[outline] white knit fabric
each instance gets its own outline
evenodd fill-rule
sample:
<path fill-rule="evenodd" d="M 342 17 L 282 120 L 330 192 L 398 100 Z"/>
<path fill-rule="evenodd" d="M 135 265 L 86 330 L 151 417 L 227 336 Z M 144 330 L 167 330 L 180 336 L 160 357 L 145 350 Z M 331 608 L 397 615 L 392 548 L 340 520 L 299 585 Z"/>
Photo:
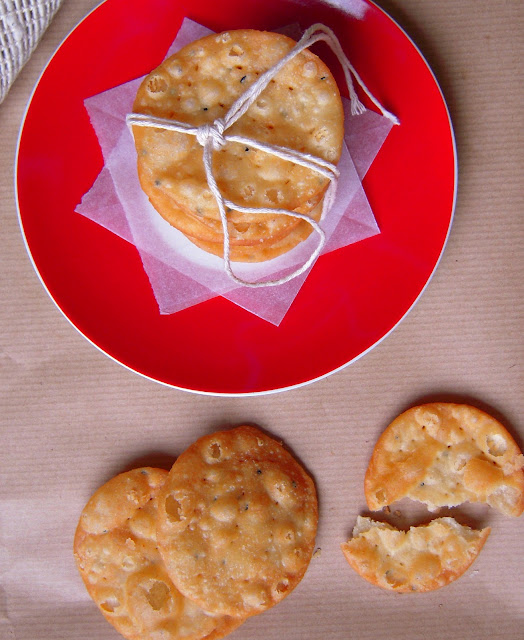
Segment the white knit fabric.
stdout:
<path fill-rule="evenodd" d="M 31 55 L 61 4 L 63 0 L 0 0 L 0 103 L 3 101 L 18 74 Z"/>

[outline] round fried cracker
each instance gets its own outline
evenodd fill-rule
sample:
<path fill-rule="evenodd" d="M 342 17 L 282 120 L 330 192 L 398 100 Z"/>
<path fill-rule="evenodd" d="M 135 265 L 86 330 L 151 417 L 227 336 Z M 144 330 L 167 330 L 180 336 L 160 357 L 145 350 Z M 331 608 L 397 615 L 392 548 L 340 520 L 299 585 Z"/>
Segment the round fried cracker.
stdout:
<path fill-rule="evenodd" d="M 283 237 L 276 240 L 271 239 L 267 241 L 262 241 L 255 245 L 247 246 L 234 246 L 230 247 L 230 260 L 233 262 L 241 262 L 256 263 L 266 261 L 274 258 L 286 253 L 308 237 L 312 233 L 313 229 L 309 223 L 303 220 L 299 220 L 297 226 L 290 230 L 288 234 Z M 219 243 L 207 242 L 187 236 L 190 241 L 200 248 L 219 257 L 223 257 L 223 243 Z M 322 202 L 308 215 L 313 219 L 319 221 L 322 210 Z"/>
<path fill-rule="evenodd" d="M 196 215 L 180 208 L 176 202 L 160 187 L 156 185 L 148 178 L 144 178 L 149 199 L 152 204 L 157 211 L 162 211 L 162 217 L 185 235 L 204 243 L 223 244 L 223 234 L 221 221 Z M 288 216 L 289 223 L 285 225 L 281 223 L 282 215 L 276 216 L 269 214 L 260 214 L 251 217 L 249 223 L 229 221 L 228 226 L 231 247 L 242 247 L 257 246 L 262 243 L 267 244 L 272 244 L 288 236 L 300 223 L 299 219 Z M 295 211 L 313 216 L 323 196 L 315 196 L 304 205 L 299 207 Z"/>
<path fill-rule="evenodd" d="M 77 529 L 74 542 L 74 553 L 78 568 L 88 592 L 108 621 L 125 637 L 132 640 L 218 640 L 241 624 L 241 618 L 214 616 L 183 596 L 174 586 L 166 572 L 156 546 L 156 519 L 158 494 L 168 475 L 167 471 L 150 468 L 141 468 L 116 476 L 96 491 L 83 510 Z"/>
<path fill-rule="evenodd" d="M 312 556 L 318 519 L 316 492 L 313 482 L 298 462 L 278 443 L 254 427 L 243 426 L 205 436 L 188 448 L 175 462 L 160 497 L 157 534 L 159 549 L 170 577 L 182 593 L 208 610 L 225 615 L 246 616 L 257 614 L 276 604 L 291 592 L 303 577 Z"/>
<path fill-rule="evenodd" d="M 406 532 L 397 530 L 390 525 L 359 516 L 353 534 L 353 538 L 341 545 L 344 556 L 352 568 L 367 581 L 382 588 L 402 593 L 411 592 L 428 592 L 442 587 L 462 576 L 479 554 L 490 532 L 489 528 L 477 531 L 461 525 L 451 517 L 439 518 L 424 526 L 412 527 Z"/>
<path fill-rule="evenodd" d="M 486 503 L 507 515 L 518 516 L 524 511 L 524 457 L 512 437 L 502 424 L 486 413 L 472 406 L 449 403 L 432 403 L 411 408 L 396 418 L 384 432 L 376 444 L 365 477 L 365 496 L 370 509 L 377 510 L 404 497 L 423 502 L 432 510 L 445 506 L 455 506 L 467 501 Z"/>
<path fill-rule="evenodd" d="M 239 30 L 208 36 L 185 47 L 165 61 L 144 79 L 138 91 L 133 108 L 135 112 L 186 122 L 194 126 L 208 124 L 225 115 L 232 104 L 256 79 L 284 56 L 296 43 L 282 34 L 249 30 Z M 317 56 L 306 50 L 299 54 L 280 71 L 242 117 L 225 132 L 312 154 L 333 163 L 338 162 L 342 147 L 344 118 L 342 104 L 336 83 L 328 68 Z M 300 165 L 275 157 L 248 145 L 230 142 L 213 154 L 213 167 L 218 186 L 227 199 L 247 207 L 274 207 L 295 210 L 317 196 L 322 196 L 328 184 L 327 178 Z M 151 184 L 164 191 L 184 211 L 200 218 L 220 221 L 218 207 L 208 187 L 203 164 L 203 150 L 195 137 L 171 131 L 133 126 L 138 158 L 138 173 L 144 191 L 151 197 Z M 267 219 L 232 210 L 228 215 L 232 223 L 243 225 L 267 224 Z M 293 224 L 286 216 L 276 216 L 272 224 L 275 236 Z M 249 227 L 249 235 L 254 241 L 267 235 L 267 230 Z"/>

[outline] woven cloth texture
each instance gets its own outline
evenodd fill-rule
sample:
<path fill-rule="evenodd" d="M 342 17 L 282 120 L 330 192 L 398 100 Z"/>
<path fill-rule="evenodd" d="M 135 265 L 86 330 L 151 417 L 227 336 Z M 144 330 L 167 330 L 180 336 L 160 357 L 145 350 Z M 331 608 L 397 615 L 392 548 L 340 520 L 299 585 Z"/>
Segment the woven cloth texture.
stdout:
<path fill-rule="evenodd" d="M 3 101 L 18 74 L 31 55 L 61 4 L 63 0 L 0 0 L 0 103 Z"/>

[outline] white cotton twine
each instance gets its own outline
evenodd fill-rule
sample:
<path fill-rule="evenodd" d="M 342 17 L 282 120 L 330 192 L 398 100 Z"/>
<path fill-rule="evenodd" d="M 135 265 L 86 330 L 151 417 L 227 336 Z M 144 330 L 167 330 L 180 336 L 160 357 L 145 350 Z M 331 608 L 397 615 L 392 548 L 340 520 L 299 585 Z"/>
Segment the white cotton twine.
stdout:
<path fill-rule="evenodd" d="M 253 288 L 279 285 L 288 282 L 305 272 L 313 263 L 321 252 L 326 240 L 324 232 L 318 223 L 307 215 L 279 208 L 253 207 L 245 207 L 226 199 L 220 192 L 212 170 L 212 155 L 214 150 L 218 150 L 228 142 L 236 142 L 244 144 L 310 169 L 329 179 L 330 183 L 325 193 L 321 216 L 321 221 L 331 207 L 335 199 L 339 171 L 335 165 L 315 156 L 237 135 L 228 135 L 224 132 L 233 125 L 249 108 L 267 86 L 271 80 L 288 62 L 302 51 L 319 41 L 325 41 L 336 55 L 343 69 L 349 93 L 352 115 L 362 114 L 366 110 L 357 95 L 353 84 L 352 75 L 367 96 L 383 115 L 396 125 L 400 123 L 394 115 L 382 107 L 369 91 L 349 61 L 333 31 L 324 25 L 317 22 L 305 31 L 302 37 L 286 56 L 269 69 L 236 100 L 224 117 L 216 119 L 213 123 L 195 127 L 186 123 L 142 114 L 130 113 L 125 119 L 132 132 L 132 126 L 152 127 L 180 132 L 195 136 L 203 149 L 203 160 L 208 185 L 217 202 L 223 230 L 223 250 L 224 267 L 227 274 L 237 284 Z M 245 281 L 233 273 L 230 258 L 230 240 L 227 222 L 226 208 L 232 209 L 250 214 L 266 213 L 271 215 L 280 214 L 304 220 L 309 223 L 320 238 L 319 243 L 308 259 L 300 268 L 279 279 L 256 282 Z"/>

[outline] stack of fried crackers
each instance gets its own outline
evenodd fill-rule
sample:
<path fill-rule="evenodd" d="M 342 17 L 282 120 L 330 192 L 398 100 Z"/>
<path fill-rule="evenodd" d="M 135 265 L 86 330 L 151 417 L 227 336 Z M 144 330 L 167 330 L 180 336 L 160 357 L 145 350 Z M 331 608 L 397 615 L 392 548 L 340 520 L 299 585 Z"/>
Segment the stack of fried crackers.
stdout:
<path fill-rule="evenodd" d="M 217 640 L 235 629 L 248 617 L 263 612 L 289 595 L 303 577 L 313 554 L 318 518 L 317 498 L 313 481 L 295 459 L 278 443 L 254 427 L 239 427 L 203 437 L 187 449 L 177 460 L 170 471 L 151 468 L 136 469 L 116 476 L 95 492 L 83 510 L 75 537 L 74 548 L 77 565 L 89 593 L 109 622 L 128 640 Z"/>
<path fill-rule="evenodd" d="M 231 106 L 263 73 L 272 67 L 294 47 L 295 41 L 281 34 L 246 29 L 210 35 L 188 45 L 166 60 L 146 77 L 139 88 L 133 108 L 134 112 L 186 123 L 196 127 L 212 123 L 225 116 Z M 237 135 L 308 154 L 336 164 L 342 152 L 344 114 L 338 87 L 329 69 L 316 55 L 305 49 L 285 65 L 240 119 L 227 130 L 228 134 Z M 203 164 L 203 148 L 194 136 L 164 129 L 134 126 L 133 131 L 138 157 L 138 173 L 141 186 L 160 215 L 201 249 L 216 255 L 223 256 L 224 233 L 217 203 L 209 187 Z M 222 196 L 241 207 L 282 209 L 307 215 L 316 221 L 320 219 L 328 179 L 308 168 L 238 142 L 227 142 L 213 155 L 213 171 Z M 307 221 L 277 213 L 247 213 L 230 208 L 226 211 L 230 246 L 230 260 L 241 262 L 261 262 L 285 253 L 309 236 L 313 228 Z"/>

